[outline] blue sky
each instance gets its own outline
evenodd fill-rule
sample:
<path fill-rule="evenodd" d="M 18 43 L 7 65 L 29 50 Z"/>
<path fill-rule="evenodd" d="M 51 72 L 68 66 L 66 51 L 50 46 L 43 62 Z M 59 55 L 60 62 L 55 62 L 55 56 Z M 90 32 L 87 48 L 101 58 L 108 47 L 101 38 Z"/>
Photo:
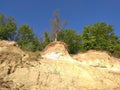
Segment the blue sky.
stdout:
<path fill-rule="evenodd" d="M 45 31 L 50 31 L 51 29 L 50 19 L 51 21 L 53 18 L 53 14 L 55 10 L 59 10 L 60 16 L 62 20 L 66 20 L 68 23 L 66 27 L 67 28 L 76 30 L 77 32 L 81 32 L 83 29 L 83 27 L 89 24 L 94 24 L 92 23 L 104 21 L 108 24 L 112 24 L 114 26 L 115 32 L 116 34 L 120 36 L 120 0 L 0 0 L 0 13 L 2 13 L 6 15 L 7 16 L 12 16 L 16 19 L 15 20 L 19 26 L 23 24 L 27 24 L 31 26 L 34 30 L 37 35 L 43 35 L 41 34 Z"/>

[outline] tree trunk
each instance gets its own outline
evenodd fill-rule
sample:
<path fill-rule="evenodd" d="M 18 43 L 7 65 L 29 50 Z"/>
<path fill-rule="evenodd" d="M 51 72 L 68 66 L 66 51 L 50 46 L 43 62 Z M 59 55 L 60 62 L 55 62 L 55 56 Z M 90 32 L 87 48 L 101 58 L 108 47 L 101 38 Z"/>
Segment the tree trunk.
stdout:
<path fill-rule="evenodd" d="M 55 35 L 55 41 L 57 41 L 57 32 Z"/>

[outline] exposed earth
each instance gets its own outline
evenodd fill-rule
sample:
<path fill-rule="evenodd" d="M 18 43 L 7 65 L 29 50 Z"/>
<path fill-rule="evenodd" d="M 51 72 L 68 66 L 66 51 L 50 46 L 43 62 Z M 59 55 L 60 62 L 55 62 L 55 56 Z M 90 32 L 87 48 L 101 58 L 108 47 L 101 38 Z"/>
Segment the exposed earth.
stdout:
<path fill-rule="evenodd" d="M 61 42 L 53 42 L 48 45 L 42 52 L 30 52 L 22 51 L 19 47 L 16 42 L 10 42 L 2 40 L 0 42 L 0 90 L 120 90 L 120 58 L 116 58 L 104 51 L 99 51 L 91 50 L 87 52 L 81 53 L 79 53 L 75 55 L 71 55 L 68 53 L 67 46 L 65 43 Z"/>

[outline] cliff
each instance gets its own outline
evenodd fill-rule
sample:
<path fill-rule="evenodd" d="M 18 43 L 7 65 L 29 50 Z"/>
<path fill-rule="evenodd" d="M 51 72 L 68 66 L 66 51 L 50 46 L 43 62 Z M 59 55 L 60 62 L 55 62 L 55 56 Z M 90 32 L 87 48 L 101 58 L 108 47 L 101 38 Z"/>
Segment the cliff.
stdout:
<path fill-rule="evenodd" d="M 65 43 L 61 42 L 53 42 L 48 45 L 42 52 L 34 52 L 36 53 L 22 51 L 19 47 L 16 42 L 0 41 L 0 90 L 120 90 L 120 59 L 118 58 L 113 57 L 106 52 L 103 51 L 99 51 L 91 50 L 87 52 L 83 53 L 79 53 L 75 55 L 70 55 L 67 50 L 67 46 Z"/>

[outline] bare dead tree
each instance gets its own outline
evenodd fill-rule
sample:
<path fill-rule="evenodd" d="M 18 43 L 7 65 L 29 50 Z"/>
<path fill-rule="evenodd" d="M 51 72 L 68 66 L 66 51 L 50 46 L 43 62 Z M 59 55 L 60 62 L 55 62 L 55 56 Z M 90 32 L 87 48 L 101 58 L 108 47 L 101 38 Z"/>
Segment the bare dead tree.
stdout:
<path fill-rule="evenodd" d="M 64 30 L 65 25 L 66 27 L 67 22 L 66 21 L 62 21 L 60 18 L 59 12 L 57 11 L 56 10 L 54 14 L 54 18 L 55 19 L 51 20 L 52 30 L 52 35 L 54 40 L 57 41 L 58 34 L 60 30 Z"/>

